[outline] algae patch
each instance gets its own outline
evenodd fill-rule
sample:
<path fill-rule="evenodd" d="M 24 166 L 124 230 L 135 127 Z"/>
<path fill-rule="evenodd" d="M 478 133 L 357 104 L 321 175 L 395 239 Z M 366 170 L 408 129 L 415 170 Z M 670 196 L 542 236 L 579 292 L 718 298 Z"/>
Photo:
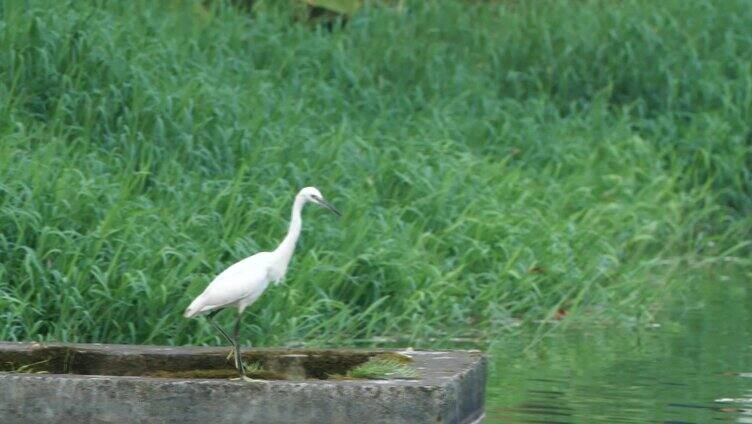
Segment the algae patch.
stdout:
<path fill-rule="evenodd" d="M 225 359 L 223 354 L 216 352 L 197 354 L 176 354 L 157 352 L 134 353 L 124 355 L 111 348 L 84 349 L 79 347 L 34 345 L 29 348 L 0 352 L 0 372 L 124 376 L 138 376 L 158 378 L 189 379 L 235 379 L 239 374 Z M 247 378 L 261 380 L 315 380 L 338 379 L 406 379 L 415 378 L 417 373 L 411 365 L 413 358 L 396 352 L 374 351 L 342 351 L 334 349 L 313 349 L 294 351 L 281 349 L 244 352 L 243 356 Z"/>
<path fill-rule="evenodd" d="M 147 373 L 146 376 L 150 377 L 167 378 L 207 379 L 230 379 L 238 376 L 237 370 L 230 368 L 224 368 L 222 369 L 205 369 L 183 370 L 172 371 L 164 370 L 160 370 Z M 269 380 L 285 380 L 289 378 L 285 374 L 264 369 L 260 363 L 256 362 L 248 364 L 244 364 L 246 376 L 252 379 Z"/>
<path fill-rule="evenodd" d="M 415 361 L 409 356 L 400 353 L 394 352 L 384 352 L 373 356 L 369 359 L 372 361 L 391 361 L 396 362 L 402 364 L 410 364 Z"/>
<path fill-rule="evenodd" d="M 197 379 L 230 379 L 238 376 L 238 372 L 234 369 L 199 369 L 195 370 L 169 371 L 162 370 L 149 373 L 145 376 L 152 377 L 164 378 Z M 264 370 L 247 371 L 246 376 L 253 379 L 268 380 L 286 380 L 287 376 L 283 374 Z"/>
<path fill-rule="evenodd" d="M 369 358 L 369 360 L 347 371 L 346 375 L 333 375 L 329 378 L 343 380 L 366 379 L 377 379 L 381 380 L 392 379 L 413 379 L 418 378 L 418 371 L 410 364 L 414 361 L 410 357 L 396 353 L 382 353 Z"/>

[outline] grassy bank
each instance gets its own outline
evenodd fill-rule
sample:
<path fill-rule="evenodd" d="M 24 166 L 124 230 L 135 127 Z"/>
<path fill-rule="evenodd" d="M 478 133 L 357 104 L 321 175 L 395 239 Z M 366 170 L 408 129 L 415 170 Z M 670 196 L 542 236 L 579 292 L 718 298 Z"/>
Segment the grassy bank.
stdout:
<path fill-rule="evenodd" d="M 737 261 L 749 252 L 752 170 L 752 8 L 747 0 L 701 1 L 413 2 L 403 7 L 366 7 L 341 30 L 315 30 L 274 13 L 251 17 L 225 6 L 209 10 L 150 2 L 29 1 L 27 7 L 5 0 L 0 9 L 0 340 L 42 339 L 139 343 L 214 343 L 220 340 L 205 322 L 180 317 L 187 303 L 225 266 L 258 250 L 272 249 L 285 233 L 292 197 L 298 188 L 315 184 L 345 215 L 340 221 L 313 207 L 306 211 L 303 236 L 285 285 L 269 289 L 245 320 L 244 337 L 260 345 L 300 342 L 332 344 L 385 335 L 403 335 L 414 341 L 454 334 L 494 335 L 515 322 L 550 318 L 562 307 L 575 316 L 646 313 L 668 292 L 678 289 L 677 272 Z"/>

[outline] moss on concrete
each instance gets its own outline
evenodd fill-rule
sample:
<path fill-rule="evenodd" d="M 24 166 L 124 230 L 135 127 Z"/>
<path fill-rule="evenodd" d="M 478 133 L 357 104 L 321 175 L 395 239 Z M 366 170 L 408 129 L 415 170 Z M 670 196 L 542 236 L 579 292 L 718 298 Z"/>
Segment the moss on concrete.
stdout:
<path fill-rule="evenodd" d="M 191 379 L 229 379 L 238 377 L 238 372 L 234 369 L 199 369 L 195 370 L 171 371 L 162 370 L 150 372 L 143 375 L 149 377 L 168 378 Z M 253 379 L 268 380 L 287 380 L 287 376 L 283 374 L 265 370 L 254 370 L 246 372 L 246 376 Z"/>
<path fill-rule="evenodd" d="M 37 344 L 23 350 L 0 352 L 0 371 L 92 375 L 136 376 L 171 378 L 223 379 L 237 377 L 237 372 L 221 351 L 209 353 L 183 354 L 153 354 L 149 353 L 127 354 L 125 347 L 122 351 L 114 348 L 100 349 L 82 349 Z M 272 380 L 305 379 L 353 378 L 361 374 L 350 372 L 365 364 L 377 364 L 407 365 L 413 361 L 410 357 L 394 352 L 370 351 L 343 351 L 331 349 L 317 349 L 295 350 L 286 349 L 272 350 L 260 349 L 243 352 L 243 361 L 257 365 L 248 367 L 246 374 L 249 378 Z"/>

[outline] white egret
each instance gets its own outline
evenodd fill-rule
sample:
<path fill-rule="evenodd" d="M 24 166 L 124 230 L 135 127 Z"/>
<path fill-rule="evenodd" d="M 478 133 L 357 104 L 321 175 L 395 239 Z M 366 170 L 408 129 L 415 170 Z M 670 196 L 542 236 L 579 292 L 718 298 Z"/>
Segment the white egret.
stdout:
<path fill-rule="evenodd" d="M 314 187 L 305 187 L 298 192 L 293 203 L 291 219 L 287 234 L 277 248 L 270 252 L 259 252 L 232 265 L 219 274 L 189 306 L 183 314 L 187 318 L 206 313 L 208 321 L 233 345 L 236 366 L 241 378 L 246 378 L 241 358 L 238 335 L 242 312 L 261 296 L 271 282 L 280 283 L 285 275 L 301 231 L 302 223 L 301 212 L 307 201 L 323 206 L 340 217 L 340 212 L 325 200 L 319 190 Z M 229 336 L 212 318 L 224 308 L 237 308 L 238 312 L 233 331 L 233 337 Z"/>

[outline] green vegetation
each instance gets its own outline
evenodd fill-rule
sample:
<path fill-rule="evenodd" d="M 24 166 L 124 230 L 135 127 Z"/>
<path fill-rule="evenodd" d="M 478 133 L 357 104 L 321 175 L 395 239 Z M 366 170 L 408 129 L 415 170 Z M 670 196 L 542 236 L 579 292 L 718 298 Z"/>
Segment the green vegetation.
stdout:
<path fill-rule="evenodd" d="M 4 363 L 2 367 L 0 367 L 0 372 L 28 373 L 37 373 L 35 374 L 49 373 L 49 370 L 43 369 L 49 365 L 49 359 L 44 360 L 28 364 L 17 364 L 12 362 L 8 362 Z M 43 366 L 40 370 L 38 366 Z"/>
<path fill-rule="evenodd" d="M 218 271 L 253 252 L 273 248 L 285 233 L 292 197 L 298 188 L 315 184 L 345 215 L 340 221 L 315 208 L 306 209 L 304 232 L 285 284 L 267 291 L 244 320 L 243 337 L 256 345 L 352 343 L 378 336 L 404 336 L 417 345 L 459 334 L 490 338 L 518 323 L 549 319 L 566 310 L 569 317 L 649 316 L 669 291 L 680 290 L 682 273 L 732 263 L 749 263 L 752 216 L 752 10 L 747 0 L 503 1 L 412 1 L 380 6 L 368 3 L 341 28 L 310 27 L 277 10 L 252 15 L 223 4 L 204 9 L 190 3 L 0 0 L 0 339 L 169 344 L 224 343 L 204 320 L 183 320 L 181 312 Z"/>
<path fill-rule="evenodd" d="M 359 379 L 414 379 L 418 377 L 418 373 L 409 365 L 401 364 L 397 362 L 384 360 L 378 361 L 370 361 L 356 367 L 347 374 L 346 378 Z"/>
<path fill-rule="evenodd" d="M 297 0 L 307 5 L 311 5 L 323 8 L 340 14 L 353 15 L 361 6 L 361 0 Z"/>
<path fill-rule="evenodd" d="M 414 379 L 420 377 L 417 371 L 410 363 L 412 362 L 409 357 L 387 353 L 374 356 L 364 363 L 359 365 L 348 371 L 344 377 L 336 376 L 332 377 L 336 379 Z"/>

